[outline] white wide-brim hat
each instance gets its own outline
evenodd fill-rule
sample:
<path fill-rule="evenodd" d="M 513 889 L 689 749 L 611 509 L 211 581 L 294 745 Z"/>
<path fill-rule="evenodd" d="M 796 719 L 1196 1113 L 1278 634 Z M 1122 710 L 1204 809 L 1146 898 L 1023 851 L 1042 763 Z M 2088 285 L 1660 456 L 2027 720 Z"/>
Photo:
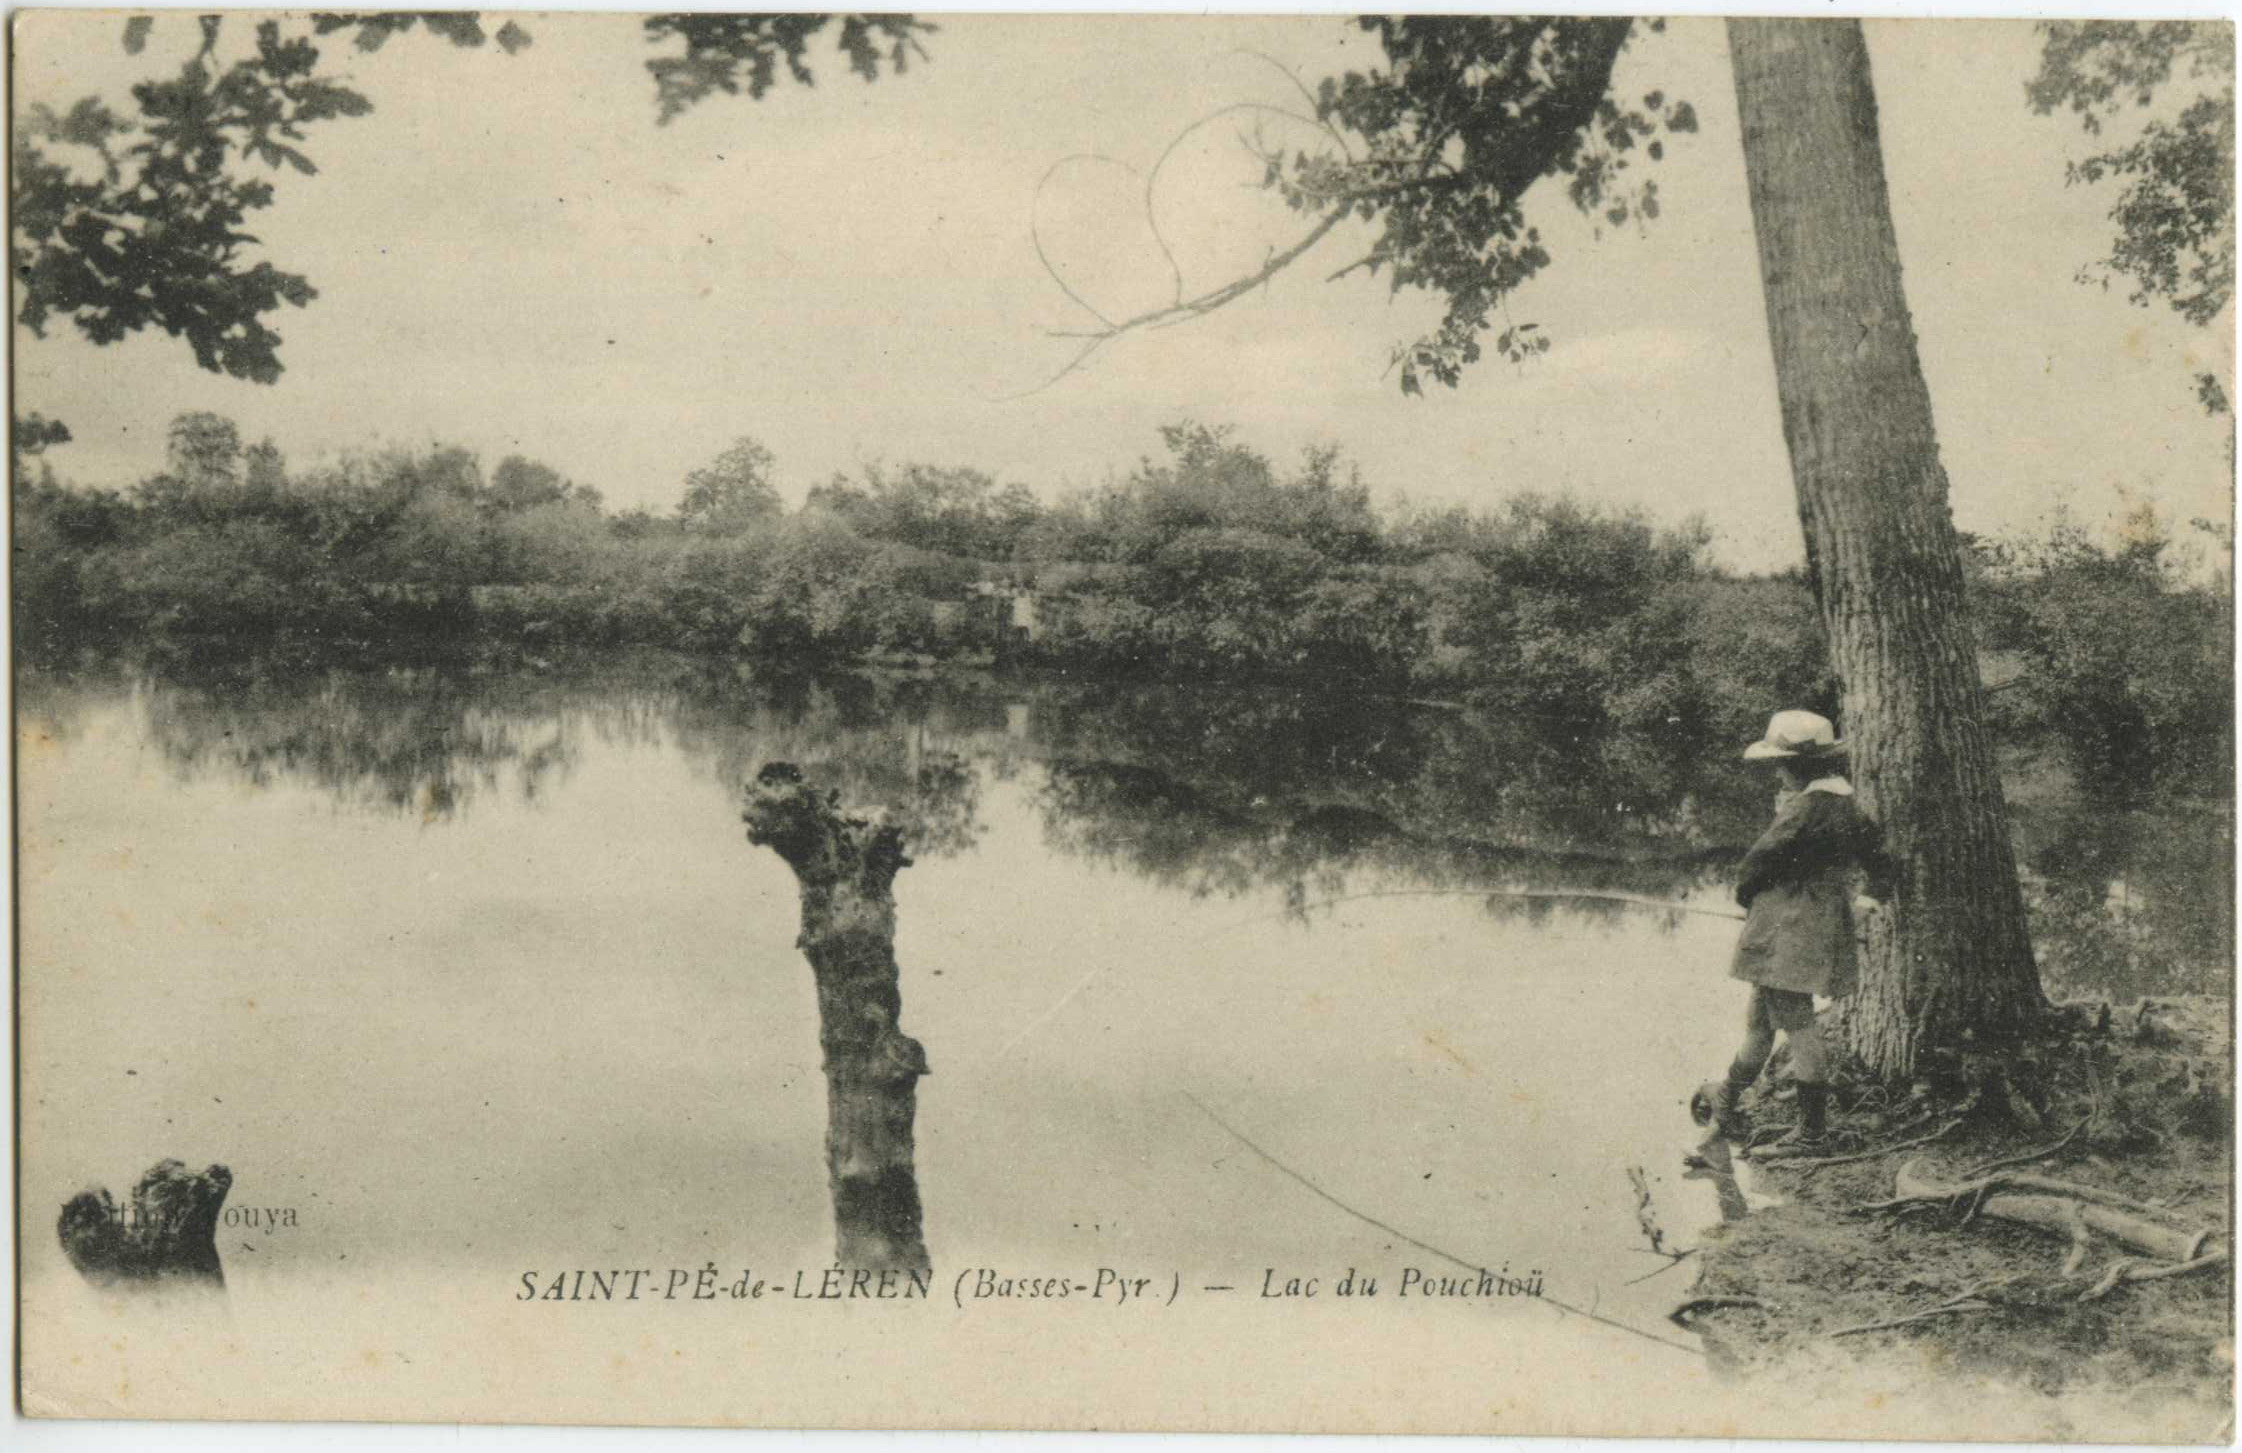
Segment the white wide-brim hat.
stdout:
<path fill-rule="evenodd" d="M 1838 738 L 1833 724 L 1820 714 L 1801 710 L 1777 711 L 1771 718 L 1763 739 L 1749 745 L 1742 754 L 1746 761 L 1839 755 L 1847 751 L 1847 744 Z"/>

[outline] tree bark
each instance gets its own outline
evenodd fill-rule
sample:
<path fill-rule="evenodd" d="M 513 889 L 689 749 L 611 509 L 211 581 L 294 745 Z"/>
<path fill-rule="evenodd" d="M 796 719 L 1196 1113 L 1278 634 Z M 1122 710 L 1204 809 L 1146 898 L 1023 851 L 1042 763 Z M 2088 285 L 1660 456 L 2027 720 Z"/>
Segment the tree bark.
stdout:
<path fill-rule="evenodd" d="M 229 1168 L 216 1164 L 201 1172 L 189 1172 L 179 1160 L 165 1159 L 149 1169 L 133 1189 L 129 1204 L 120 1208 L 105 1187 L 82 1191 L 63 1206 L 56 1229 L 66 1257 L 82 1276 L 98 1286 L 127 1286 L 136 1284 L 201 1285 L 222 1291 L 225 1279 L 214 1235 L 232 1180 Z"/>
<path fill-rule="evenodd" d="M 913 1134 L 916 1080 L 928 1072 L 923 1047 L 900 1030 L 900 992 L 893 945 L 895 928 L 894 877 L 909 861 L 902 849 L 901 830 L 879 817 L 844 813 L 832 794 L 815 792 L 791 763 L 775 762 L 764 765 L 748 793 L 745 817 L 750 843 L 771 847 L 795 872 L 801 895 L 801 946 L 815 975 L 828 1103 L 827 1158 L 837 1237 L 836 1261 L 846 1269 L 929 1271 L 915 1174 Z"/>
<path fill-rule="evenodd" d="M 1782 416 L 1814 587 L 1841 683 L 1844 734 L 1852 741 L 1855 783 L 1900 869 L 1891 913 L 1870 916 L 1860 992 L 1835 1017 L 1841 1043 L 1874 1072 L 1893 1077 L 1914 1073 L 1927 1050 L 1950 1047 L 1996 1048 L 2025 1032 L 2043 1009 L 1964 599 L 1963 566 L 1898 260 L 1866 46 L 1857 21 L 1732 19 L 1728 25 L 1750 195 Z"/>

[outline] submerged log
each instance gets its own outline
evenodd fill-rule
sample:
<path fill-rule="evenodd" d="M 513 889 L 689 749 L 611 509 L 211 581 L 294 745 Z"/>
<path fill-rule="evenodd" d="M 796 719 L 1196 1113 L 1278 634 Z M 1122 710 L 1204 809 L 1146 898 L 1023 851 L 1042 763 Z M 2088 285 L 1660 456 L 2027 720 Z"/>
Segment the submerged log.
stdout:
<path fill-rule="evenodd" d="M 748 841 L 775 850 L 794 872 L 801 892 L 801 947 L 815 976 L 829 1110 L 827 1157 L 837 1236 L 837 1260 L 846 1269 L 930 1270 L 914 1167 L 915 1081 L 929 1071 L 922 1045 L 901 1031 L 893 885 L 895 874 L 908 863 L 900 828 L 880 817 L 843 812 L 832 793 L 819 793 L 787 762 L 764 765 L 747 794 Z"/>
<path fill-rule="evenodd" d="M 63 1206 L 56 1228 L 64 1253 L 76 1270 L 90 1282 L 100 1286 L 198 1284 L 222 1290 L 225 1278 L 214 1238 L 220 1212 L 233 1180 L 229 1169 L 221 1164 L 193 1173 L 176 1159 L 165 1159 L 149 1169 L 134 1188 L 128 1203 L 120 1208 L 105 1187 L 82 1191 Z"/>

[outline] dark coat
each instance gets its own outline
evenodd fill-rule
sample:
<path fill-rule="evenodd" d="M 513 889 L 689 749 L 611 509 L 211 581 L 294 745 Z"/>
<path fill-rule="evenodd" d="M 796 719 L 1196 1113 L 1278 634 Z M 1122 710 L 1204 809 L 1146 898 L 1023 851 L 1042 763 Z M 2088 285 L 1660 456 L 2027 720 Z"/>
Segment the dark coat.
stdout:
<path fill-rule="evenodd" d="M 1781 805 L 1772 824 L 1745 854 L 1735 895 L 1748 917 L 1732 963 L 1732 977 L 1772 988 L 1835 997 L 1852 993 L 1859 983 L 1851 905 L 1855 870 L 1868 873 L 1871 892 L 1883 896 L 1892 873 L 1875 827 L 1847 794 L 1800 790 Z"/>

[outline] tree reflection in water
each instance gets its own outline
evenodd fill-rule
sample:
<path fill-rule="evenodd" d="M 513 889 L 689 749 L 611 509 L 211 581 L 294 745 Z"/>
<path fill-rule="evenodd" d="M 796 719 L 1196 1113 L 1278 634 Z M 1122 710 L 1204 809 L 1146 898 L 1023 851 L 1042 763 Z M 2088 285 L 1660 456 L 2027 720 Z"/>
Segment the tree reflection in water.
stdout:
<path fill-rule="evenodd" d="M 978 777 L 956 753 L 929 746 L 925 713 L 914 724 L 867 679 L 770 680 L 642 656 L 578 674 L 414 668 L 322 672 L 154 668 L 96 679 L 46 679 L 31 686 L 27 708 L 61 718 L 89 693 L 129 691 L 139 705 L 146 737 L 183 780 L 219 774 L 260 786 L 282 781 L 319 790 L 352 807 L 416 813 L 431 824 L 470 810 L 478 795 L 510 790 L 529 803 L 570 777 L 588 739 L 608 746 L 674 748 L 731 793 L 765 760 L 783 756 L 810 768 L 851 802 L 888 807 L 904 818 L 919 852 L 944 855 L 971 846 L 978 831 Z"/>
<path fill-rule="evenodd" d="M 1535 725 L 1334 693 L 1179 690 L 1126 696 L 1060 695 L 1044 713 L 1055 750 L 1040 797 L 1048 842 L 1061 851 L 1104 859 L 1195 896 L 1233 896 L 1277 885 L 1296 918 L 1349 895 L 1349 883 L 1410 884 L 1410 890 L 1568 889 L 1670 901 L 1707 886 L 1755 827 L 1756 795 L 1717 775 L 1692 780 L 1646 752 L 1629 759 L 1600 742 L 1536 736 Z M 1539 919 L 1556 914 L 1608 920 L 1633 910 L 1608 898 L 1490 898 L 1490 911 Z"/>
<path fill-rule="evenodd" d="M 791 760 L 853 804 L 901 816 L 916 856 L 953 856 L 980 841 L 987 784 L 1020 783 L 1051 851 L 1098 860 L 1193 896 L 1235 897 L 1274 887 L 1294 918 L 1364 892 L 1567 891 L 1714 903 L 1726 867 L 1766 820 L 1766 785 L 1736 762 L 1685 761 L 1656 739 L 1588 740 L 1537 723 L 1323 690 L 1013 680 L 971 673 L 770 676 L 734 665 L 656 653 L 621 653 L 572 670 L 116 666 L 20 674 L 18 732 L 68 741 L 97 705 L 131 697 L 144 735 L 178 775 L 309 786 L 359 810 L 410 813 L 435 826 L 507 791 L 531 802 L 569 781 L 588 744 L 677 751 L 729 799 L 765 760 Z M 2042 953 L 2061 988 L 2121 993 L 2224 988 L 2232 946 L 2231 815 L 2182 809 L 2118 813 L 2084 802 L 2017 811 L 2020 854 L 2032 881 Z M 1531 921 L 1641 918 L 1640 907 L 1600 898 L 1496 897 L 1488 911 Z"/>
<path fill-rule="evenodd" d="M 132 683 L 145 715 L 147 738 L 182 780 L 222 774 L 260 787 L 284 781 L 316 788 L 350 805 L 418 813 L 430 821 L 450 817 L 512 772 L 524 796 L 534 798 L 556 773 L 564 778 L 575 757 L 567 718 L 494 710 L 468 680 L 429 670 L 269 674 L 248 666 L 186 679 L 148 673 Z"/>

